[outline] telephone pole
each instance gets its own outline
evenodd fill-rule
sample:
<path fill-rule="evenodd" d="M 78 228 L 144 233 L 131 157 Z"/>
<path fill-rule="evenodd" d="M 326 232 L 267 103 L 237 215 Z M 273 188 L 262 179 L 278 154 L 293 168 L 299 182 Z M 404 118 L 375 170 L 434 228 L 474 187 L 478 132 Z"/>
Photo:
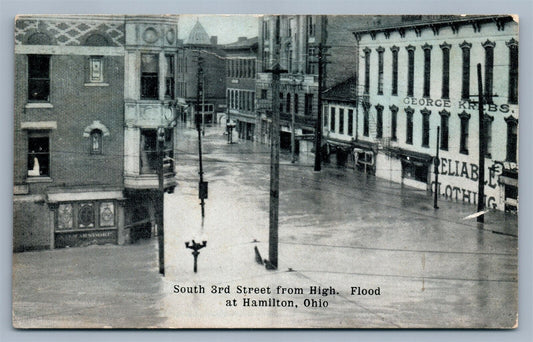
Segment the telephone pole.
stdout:
<path fill-rule="evenodd" d="M 280 74 L 286 72 L 286 70 L 282 70 L 279 63 L 280 45 L 280 17 L 276 15 L 274 43 L 273 49 L 274 55 L 274 63 L 271 70 L 266 70 L 272 73 L 272 115 L 271 138 L 271 168 L 270 191 L 269 229 L 269 259 L 265 266 L 269 269 L 277 269 L 278 265 L 278 227 L 279 205 L 279 165 L 280 143 L 280 110 L 279 106 L 280 102 L 279 94 L 280 86 Z"/>
<path fill-rule="evenodd" d="M 440 130 L 440 126 L 438 126 L 437 129 L 436 151 L 436 155 L 434 163 L 435 184 L 434 193 L 434 209 L 438 209 L 438 197 L 439 193 L 438 178 L 439 171 L 438 170 L 440 162 L 439 156 Z"/>
<path fill-rule="evenodd" d="M 195 111 L 196 127 L 198 135 L 199 166 L 199 197 L 201 201 L 200 206 L 201 204 L 202 226 L 205 215 L 205 204 L 204 199 L 207 198 L 207 183 L 203 181 L 203 175 L 202 152 L 202 135 L 203 111 L 203 107 L 201 113 L 201 118 L 199 114 L 200 112 L 200 106 L 204 106 L 201 102 L 200 94 L 203 97 L 204 90 L 202 81 L 203 77 L 203 59 L 199 54 L 198 59 L 197 86 L 197 110 Z"/>
<path fill-rule="evenodd" d="M 320 42 L 318 48 L 318 89 L 317 104 L 318 102 L 317 118 L 315 130 L 315 156 L 314 171 L 321 171 L 322 157 L 321 153 L 322 143 L 322 93 L 324 89 L 324 75 L 326 60 L 326 56 L 325 52 L 329 47 L 325 46 L 326 36 L 327 32 L 326 28 L 327 22 L 327 16 L 321 16 L 321 35 Z"/>
<path fill-rule="evenodd" d="M 157 131 L 157 139 L 158 161 L 158 182 L 159 187 L 157 203 L 158 208 L 157 213 L 157 225 L 158 243 L 159 265 L 159 273 L 165 276 L 164 249 L 164 179 L 164 158 L 165 128 L 159 127 Z"/>
<path fill-rule="evenodd" d="M 479 172 L 478 195 L 478 199 L 477 212 L 480 213 L 484 210 L 484 200 L 485 170 L 485 140 L 484 123 L 483 100 L 483 90 L 481 68 L 481 64 L 477 63 L 478 93 L 479 133 Z M 484 223 L 484 214 L 480 214 L 482 215 L 477 216 L 477 223 Z"/>

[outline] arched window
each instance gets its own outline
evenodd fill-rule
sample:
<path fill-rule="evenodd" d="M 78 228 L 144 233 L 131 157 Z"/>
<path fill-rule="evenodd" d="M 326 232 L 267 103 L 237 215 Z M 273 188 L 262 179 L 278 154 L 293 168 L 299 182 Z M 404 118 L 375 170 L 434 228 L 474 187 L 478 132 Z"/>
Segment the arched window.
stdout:
<path fill-rule="evenodd" d="M 95 129 L 91 131 L 90 136 L 90 153 L 93 154 L 102 154 L 102 131 L 98 129 Z"/>

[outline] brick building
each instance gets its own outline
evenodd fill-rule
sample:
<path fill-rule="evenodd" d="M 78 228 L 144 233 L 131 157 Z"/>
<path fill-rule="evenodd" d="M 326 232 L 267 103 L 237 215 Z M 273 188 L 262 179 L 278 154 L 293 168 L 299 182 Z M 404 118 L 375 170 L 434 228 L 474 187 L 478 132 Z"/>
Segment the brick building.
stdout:
<path fill-rule="evenodd" d="M 510 16 L 400 16 L 391 18 L 396 22 L 353 31 L 357 41 L 359 78 L 352 82 L 350 98 L 343 99 L 337 95 L 348 88 L 340 84 L 333 88 L 326 105 L 323 125 L 328 144 L 338 151 L 337 156 L 382 178 L 429 191 L 438 191 L 440 196 L 468 203 L 476 203 L 479 172 L 479 119 L 477 99 L 477 63 L 482 65 L 484 97 L 486 206 L 491 209 L 516 211 L 518 204 L 517 181 L 518 169 L 518 25 Z M 436 156 L 437 127 L 440 127 L 439 146 L 439 182 L 436 188 L 433 163 Z"/>
<path fill-rule="evenodd" d="M 249 140 L 257 140 L 255 127 L 257 123 L 255 89 L 256 85 L 258 42 L 257 37 L 251 38 L 239 37 L 237 42 L 227 44 L 223 47 L 226 57 L 226 101 L 227 112 L 226 121 L 229 119 L 235 123 L 235 128 L 238 138 Z"/>
<path fill-rule="evenodd" d="M 217 119 L 217 115 L 225 114 L 226 108 L 225 76 L 226 67 L 223 49 L 218 44 L 217 36 L 209 36 L 199 21 L 197 21 L 185 42 L 180 44 L 177 54 L 177 96 L 179 113 L 183 121 L 193 122 L 197 114 L 204 123 L 214 123 Z M 197 101 L 203 104 L 197 108 Z"/>
<path fill-rule="evenodd" d="M 290 146 L 292 118 L 294 114 L 294 129 L 297 140 L 295 149 L 304 152 L 312 150 L 318 107 L 318 49 L 320 44 L 326 47 L 325 52 L 327 56 L 323 75 L 326 88 L 343 81 L 355 75 L 356 71 L 356 58 L 355 39 L 349 28 L 358 28 L 372 17 L 303 15 L 281 15 L 280 20 L 280 66 L 288 73 L 281 74 L 280 87 L 280 102 L 281 146 L 286 148 Z M 275 35 L 275 23 L 277 16 L 265 16 L 260 18 L 259 31 L 259 45 L 257 91 L 257 106 L 259 119 L 257 127 L 257 134 L 264 143 L 269 141 L 269 127 L 272 96 L 270 89 L 271 79 L 271 74 L 267 72 L 274 61 L 273 51 Z"/>
<path fill-rule="evenodd" d="M 175 187 L 174 173 L 171 157 L 173 145 L 170 123 L 174 117 L 168 105 L 173 99 L 172 65 L 177 31 L 177 18 L 106 16 L 63 16 L 18 16 L 15 25 L 15 99 L 14 206 L 14 251 L 101 243 L 128 243 L 134 234 L 134 221 L 145 220 L 149 229 L 154 220 L 154 194 L 158 184 L 151 157 L 156 128 L 167 126 L 166 145 L 168 149 L 166 188 Z M 140 192 L 150 195 L 144 198 Z"/>

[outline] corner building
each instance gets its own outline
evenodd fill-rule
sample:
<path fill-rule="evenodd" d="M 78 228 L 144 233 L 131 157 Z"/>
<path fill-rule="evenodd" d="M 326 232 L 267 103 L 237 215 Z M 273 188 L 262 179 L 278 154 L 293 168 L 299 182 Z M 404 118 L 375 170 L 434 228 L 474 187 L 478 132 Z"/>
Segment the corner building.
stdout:
<path fill-rule="evenodd" d="M 161 130 L 165 140 L 165 188 L 170 191 L 176 184 L 174 177 L 172 128 L 174 95 L 174 57 L 177 32 L 177 17 L 81 16 L 60 15 L 56 16 L 18 16 L 15 25 L 14 191 L 13 250 L 18 251 L 109 243 L 126 244 L 132 242 L 141 229 L 149 235 L 154 221 L 158 189 L 156 151 L 157 129 Z"/>
<path fill-rule="evenodd" d="M 340 117 L 335 117 L 335 106 L 331 105 L 323 123 L 340 140 L 368 143 L 373 145 L 375 176 L 428 191 L 437 191 L 441 197 L 473 204 L 477 201 L 479 170 L 479 130 L 477 64 L 481 64 L 483 88 L 486 155 L 485 160 L 485 206 L 491 209 L 517 211 L 518 202 L 518 23 L 508 16 L 404 16 L 400 24 L 353 31 L 357 43 L 359 58 L 357 94 L 358 102 L 352 106 L 355 132 L 352 136 L 338 130 Z M 439 151 L 438 184 L 435 188 L 434 163 L 437 147 Z M 437 146 L 437 127 L 440 127 L 439 146 Z"/>

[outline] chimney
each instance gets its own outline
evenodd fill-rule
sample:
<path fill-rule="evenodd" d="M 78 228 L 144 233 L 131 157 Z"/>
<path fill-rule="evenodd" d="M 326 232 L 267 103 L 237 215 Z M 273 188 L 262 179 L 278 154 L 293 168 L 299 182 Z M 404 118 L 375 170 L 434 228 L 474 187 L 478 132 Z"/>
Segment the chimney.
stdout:
<path fill-rule="evenodd" d="M 211 45 L 212 45 L 216 46 L 218 43 L 218 37 L 216 36 L 211 36 L 210 39 Z"/>

